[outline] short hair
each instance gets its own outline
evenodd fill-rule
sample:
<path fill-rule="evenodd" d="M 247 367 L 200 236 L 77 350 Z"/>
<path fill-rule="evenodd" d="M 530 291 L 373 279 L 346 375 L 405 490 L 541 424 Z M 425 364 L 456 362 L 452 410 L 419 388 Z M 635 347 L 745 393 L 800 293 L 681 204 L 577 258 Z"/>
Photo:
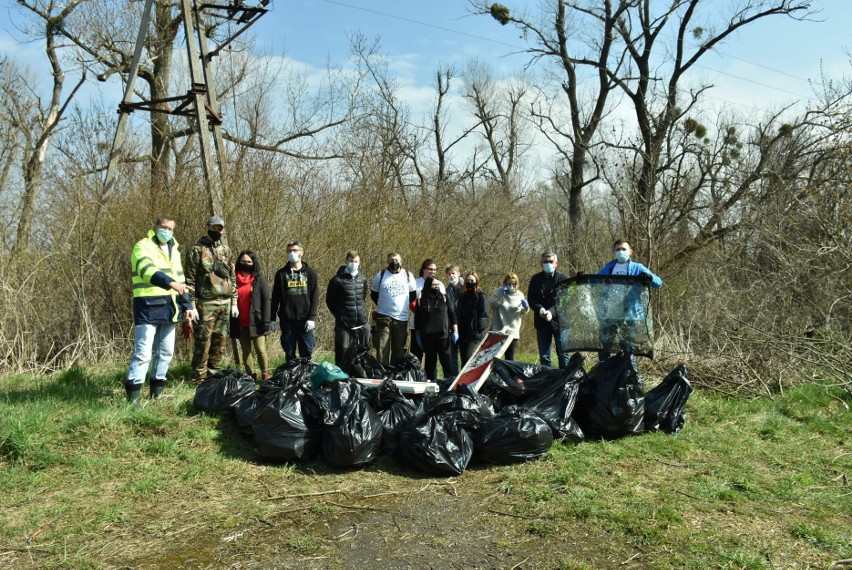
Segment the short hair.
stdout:
<path fill-rule="evenodd" d="M 613 243 L 613 248 L 614 248 L 621 244 L 625 244 L 632 249 L 632 247 L 630 243 L 625 239 L 616 239 Z"/>
<path fill-rule="evenodd" d="M 158 217 L 156 221 L 156 227 L 160 226 L 164 223 L 170 221 L 175 222 L 174 218 L 168 215 L 164 214 L 163 214 L 159 216 Z"/>
<path fill-rule="evenodd" d="M 304 249 L 300 240 L 294 240 L 290 242 L 286 245 L 287 249 L 288 249 L 294 246 L 298 247 L 298 248 L 303 250 Z"/>
<path fill-rule="evenodd" d="M 345 259 L 349 260 L 358 257 L 360 257 L 358 252 L 355 250 L 350 250 L 346 252 L 346 256 Z"/>
<path fill-rule="evenodd" d="M 392 251 L 387 254 L 387 257 L 388 259 L 392 257 L 400 257 L 400 259 L 402 259 L 402 255 L 397 252 Z"/>
<path fill-rule="evenodd" d="M 504 285 L 507 281 L 511 280 L 514 280 L 518 285 L 519 283 L 518 276 L 513 272 L 509 272 L 504 276 L 503 281 Z"/>
<path fill-rule="evenodd" d="M 541 258 L 543 259 L 552 257 L 554 260 L 558 260 L 557 254 L 551 250 L 547 250 L 541 254 Z"/>
<path fill-rule="evenodd" d="M 445 273 L 448 273 L 453 271 L 457 273 L 461 273 L 460 270 L 459 266 L 458 266 L 454 264 L 449 264 L 445 269 Z"/>

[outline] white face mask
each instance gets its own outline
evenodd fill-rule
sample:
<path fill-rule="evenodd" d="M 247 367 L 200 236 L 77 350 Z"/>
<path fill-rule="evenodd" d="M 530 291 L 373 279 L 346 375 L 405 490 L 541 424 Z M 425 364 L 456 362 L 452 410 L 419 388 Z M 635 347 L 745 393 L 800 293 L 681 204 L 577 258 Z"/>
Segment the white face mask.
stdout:
<path fill-rule="evenodd" d="M 300 261 L 301 257 L 301 252 L 297 251 L 290 251 L 288 254 L 288 259 L 290 263 L 296 263 Z"/>

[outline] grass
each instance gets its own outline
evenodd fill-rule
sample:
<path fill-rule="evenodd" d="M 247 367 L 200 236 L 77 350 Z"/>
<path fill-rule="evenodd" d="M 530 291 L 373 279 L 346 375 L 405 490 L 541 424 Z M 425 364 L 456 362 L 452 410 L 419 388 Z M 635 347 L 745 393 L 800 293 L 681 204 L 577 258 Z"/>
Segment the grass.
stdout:
<path fill-rule="evenodd" d="M 451 483 L 453 494 L 498 497 L 502 525 L 515 525 L 517 535 L 544 545 L 582 532 L 605 538 L 597 548 L 603 557 L 612 543 L 636 553 L 638 563 L 647 568 L 719 568 L 822 567 L 852 554 L 852 466 L 850 397 L 840 389 L 806 384 L 771 399 L 746 400 L 696 392 L 690 401 L 686 427 L 677 437 L 656 433 L 613 441 L 554 446 L 543 460 L 523 465 L 473 468 Z M 305 528 L 322 528 L 322 521 L 354 514 L 338 505 L 346 498 L 392 492 L 423 486 L 424 477 L 399 467 L 393 458 L 383 457 L 369 469 L 353 472 L 330 469 L 320 462 L 298 465 L 266 465 L 254 462 L 249 441 L 239 435 L 231 419 L 196 413 L 191 405 L 193 391 L 185 365 L 178 366 L 165 398 L 134 410 L 123 403 L 122 370 L 93 374 L 76 368 L 52 377 L 7 376 L 0 379 L 0 567 L 107 568 L 144 555 L 152 536 L 173 542 L 271 524 L 279 517 L 296 517 Z M 294 556 L 321 559 L 334 553 L 329 541 L 309 531 L 282 540 L 280 548 Z M 581 568 L 607 566 L 591 552 L 585 558 L 565 556 L 547 567 Z M 317 500 L 269 500 L 274 496 L 316 496 Z M 451 537 L 435 535 L 428 540 L 451 543 Z"/>

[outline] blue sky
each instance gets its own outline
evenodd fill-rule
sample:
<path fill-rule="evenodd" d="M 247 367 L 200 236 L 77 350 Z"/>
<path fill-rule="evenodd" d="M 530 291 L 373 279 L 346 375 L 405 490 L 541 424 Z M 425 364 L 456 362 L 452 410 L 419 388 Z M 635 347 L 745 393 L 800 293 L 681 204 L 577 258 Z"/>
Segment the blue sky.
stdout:
<path fill-rule="evenodd" d="M 466 0 L 432 0 L 425 2 L 378 0 L 272 0 L 271 9 L 254 27 L 261 45 L 274 53 L 286 52 L 288 57 L 320 68 L 326 60 L 341 61 L 347 54 L 347 33 L 359 32 L 371 38 L 380 35 L 382 49 L 389 57 L 402 83 L 427 87 L 437 64 L 455 63 L 460 69 L 472 57 L 486 58 L 500 75 L 518 73 L 528 58 L 524 55 L 511 55 L 527 45 L 510 26 L 503 27 L 489 17 L 471 15 Z M 785 17 L 772 17 L 756 23 L 728 41 L 714 54 L 702 62 L 694 77 L 717 85 L 712 94 L 715 101 L 732 103 L 745 108 L 790 103 L 813 94 L 807 80 L 819 78 L 821 67 L 832 78 L 851 74 L 848 52 L 852 51 L 852 0 L 813 0 L 812 7 L 822 12 L 814 18 L 822 21 L 797 22 Z M 513 10 L 536 10 L 541 1 L 502 0 Z M 712 0 L 719 6 L 731 4 L 726 0 Z"/>

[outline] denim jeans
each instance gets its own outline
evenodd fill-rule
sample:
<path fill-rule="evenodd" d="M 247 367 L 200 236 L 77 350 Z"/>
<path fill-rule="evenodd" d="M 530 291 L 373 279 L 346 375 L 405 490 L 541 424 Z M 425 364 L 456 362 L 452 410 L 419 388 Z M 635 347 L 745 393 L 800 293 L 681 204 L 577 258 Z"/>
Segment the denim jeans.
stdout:
<path fill-rule="evenodd" d="M 285 353 L 285 360 L 289 361 L 296 358 L 296 350 L 298 346 L 299 357 L 311 359 L 316 343 L 316 339 L 313 331 L 306 331 L 306 320 L 289 320 L 281 319 L 281 335 L 280 339 L 282 348 Z"/>
<path fill-rule="evenodd" d="M 537 342 L 538 346 L 540 363 L 547 366 L 551 366 L 551 341 L 555 344 L 559 368 L 563 369 L 567 368 L 570 360 L 570 356 L 563 348 L 559 335 L 555 333 L 551 327 L 536 329 Z"/>
<path fill-rule="evenodd" d="M 142 324 L 134 326 L 134 347 L 133 354 L 130 364 L 127 379 L 127 384 L 141 385 L 145 381 L 150 363 L 152 372 L 151 377 L 158 380 L 165 380 L 169 365 L 173 357 L 175 338 L 175 322 L 154 324 Z"/>

